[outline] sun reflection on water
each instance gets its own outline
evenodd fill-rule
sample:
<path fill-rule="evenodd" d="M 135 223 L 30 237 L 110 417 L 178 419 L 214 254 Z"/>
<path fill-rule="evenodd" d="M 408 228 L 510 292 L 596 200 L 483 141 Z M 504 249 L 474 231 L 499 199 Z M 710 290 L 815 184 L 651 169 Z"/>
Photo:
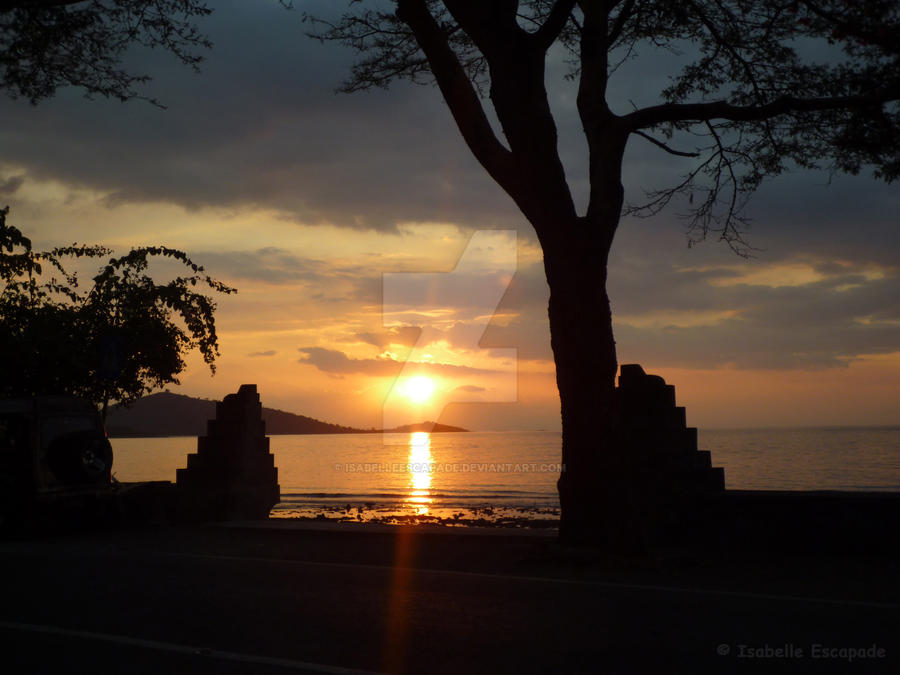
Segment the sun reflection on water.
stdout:
<path fill-rule="evenodd" d="M 409 446 L 408 469 L 410 477 L 410 496 L 405 500 L 414 507 L 416 515 L 429 515 L 429 506 L 433 500 L 430 495 L 430 489 L 432 478 L 432 460 L 430 434 L 426 432 L 415 432 L 410 435 Z"/>

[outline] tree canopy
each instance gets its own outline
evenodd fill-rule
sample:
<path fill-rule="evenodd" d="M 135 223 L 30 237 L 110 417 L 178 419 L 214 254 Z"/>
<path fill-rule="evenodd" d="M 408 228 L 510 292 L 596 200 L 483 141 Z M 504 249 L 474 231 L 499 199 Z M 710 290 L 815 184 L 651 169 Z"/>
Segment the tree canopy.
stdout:
<path fill-rule="evenodd" d="M 29 238 L 16 228 L 6 223 L 8 208 L 0 211 L 0 336 L 0 351 L 4 356 L 4 367 L 0 373 L 0 396 L 21 397 L 48 394 L 69 394 L 82 397 L 105 409 L 110 400 L 127 404 L 168 383 L 176 383 L 185 366 L 184 355 L 196 348 L 213 373 L 219 352 L 214 313 L 217 305 L 210 298 L 194 289 L 199 285 L 227 295 L 237 291 L 210 277 L 182 251 L 164 247 L 139 247 L 122 256 L 110 256 L 85 290 L 80 287 L 77 273 L 69 271 L 62 260 L 109 256 L 113 251 L 101 246 L 73 245 L 35 252 Z M 169 259 L 187 268 L 190 273 L 159 284 L 146 271 L 152 259 Z"/>
<path fill-rule="evenodd" d="M 567 59 L 569 78 L 578 81 L 577 105 L 588 146 L 592 191 L 586 214 L 602 209 L 609 196 L 599 186 L 613 156 L 630 136 L 641 137 L 665 152 L 697 159 L 692 169 L 674 183 L 649 194 L 647 201 L 625 205 L 624 214 L 654 215 L 677 197 L 694 241 L 713 232 L 742 252 L 742 206 L 763 180 L 793 165 L 857 173 L 866 165 L 873 166 L 878 177 L 891 181 L 900 175 L 900 4 L 891 0 L 762 0 L 691 0 L 687 2 L 636 0 L 493 0 L 485 2 L 398 0 L 392 12 L 357 0 L 337 22 L 305 14 L 316 38 L 340 42 L 361 53 L 341 91 L 352 92 L 404 80 L 420 84 L 437 83 L 469 147 L 495 180 L 515 199 L 528 156 L 539 142 L 556 144 L 555 126 L 543 82 L 548 54 Z M 611 86 L 624 64 L 657 53 L 670 53 L 673 66 L 668 85 L 656 93 L 657 103 L 643 107 L 610 97 Z M 553 178 L 545 172 L 539 182 L 563 193 L 569 192 L 560 166 Z M 490 99 L 504 135 L 499 139 L 484 112 L 483 98 Z"/>
<path fill-rule="evenodd" d="M 202 0 L 0 0 L 0 86 L 14 97 L 23 97 L 34 103 L 52 96 L 60 86 L 77 86 L 88 96 L 98 95 L 126 100 L 140 96 L 136 87 L 150 79 L 147 75 L 130 72 L 123 64 L 123 56 L 132 45 L 165 49 L 182 62 L 195 68 L 202 59 L 199 50 L 210 47 L 211 43 L 198 29 L 195 20 L 213 11 Z"/>

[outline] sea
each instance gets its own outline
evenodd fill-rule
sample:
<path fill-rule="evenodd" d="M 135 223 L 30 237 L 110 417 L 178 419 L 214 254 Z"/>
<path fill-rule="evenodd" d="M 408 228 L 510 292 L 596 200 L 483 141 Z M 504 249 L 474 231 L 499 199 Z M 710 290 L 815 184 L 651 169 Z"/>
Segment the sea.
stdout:
<path fill-rule="evenodd" d="M 271 517 L 394 523 L 435 522 L 464 525 L 486 523 L 517 526 L 554 527 L 560 513 L 555 484 L 560 472 L 560 432 L 503 432 L 307 435 L 270 435 L 281 488 L 281 502 L 271 511 Z M 699 430 L 699 448 L 711 451 L 714 466 L 724 467 L 727 490 L 900 491 L 900 427 L 850 427 L 846 428 L 803 428 Z M 171 437 L 163 438 L 113 438 L 114 476 L 120 482 L 175 480 L 176 469 L 186 465 L 186 454 L 196 451 L 197 437 Z"/>

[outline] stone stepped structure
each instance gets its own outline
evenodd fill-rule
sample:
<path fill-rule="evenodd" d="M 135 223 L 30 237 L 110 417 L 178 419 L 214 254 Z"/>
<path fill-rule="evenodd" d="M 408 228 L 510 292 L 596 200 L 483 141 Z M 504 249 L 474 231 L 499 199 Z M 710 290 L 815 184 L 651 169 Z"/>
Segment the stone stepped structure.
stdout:
<path fill-rule="evenodd" d="M 651 484 L 647 486 L 668 496 L 694 496 L 724 492 L 724 469 L 712 466 L 710 452 L 698 450 L 697 428 L 687 427 L 685 408 L 676 405 L 675 388 L 659 376 L 646 374 L 639 364 L 621 365 L 617 390 L 622 450 L 628 453 L 639 472 Z"/>
<path fill-rule="evenodd" d="M 269 450 L 269 439 L 265 434 L 265 422 L 261 419 L 262 408 L 256 385 L 241 385 L 237 394 L 230 394 L 216 404 L 216 418 L 207 422 L 207 435 L 198 437 L 198 453 L 188 455 L 186 468 L 178 469 L 176 480 L 180 517 L 187 520 L 205 520 L 266 519 L 272 507 L 280 501 L 280 488 L 273 456 Z"/>

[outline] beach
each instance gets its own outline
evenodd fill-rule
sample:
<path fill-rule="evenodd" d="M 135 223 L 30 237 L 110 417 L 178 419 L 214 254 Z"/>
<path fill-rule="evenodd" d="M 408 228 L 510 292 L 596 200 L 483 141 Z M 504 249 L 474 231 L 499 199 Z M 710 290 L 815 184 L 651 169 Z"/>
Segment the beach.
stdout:
<path fill-rule="evenodd" d="M 0 626 L 10 672 L 58 673 L 63 667 L 81 672 L 318 673 L 393 672 L 475 673 L 650 672 L 896 672 L 900 650 L 896 628 L 900 619 L 900 579 L 895 558 L 865 554 L 703 553 L 612 557 L 590 549 L 568 549 L 547 532 L 279 521 L 122 529 L 1 542 L 4 596 Z M 872 649 L 881 656 L 851 656 L 850 650 Z"/>

